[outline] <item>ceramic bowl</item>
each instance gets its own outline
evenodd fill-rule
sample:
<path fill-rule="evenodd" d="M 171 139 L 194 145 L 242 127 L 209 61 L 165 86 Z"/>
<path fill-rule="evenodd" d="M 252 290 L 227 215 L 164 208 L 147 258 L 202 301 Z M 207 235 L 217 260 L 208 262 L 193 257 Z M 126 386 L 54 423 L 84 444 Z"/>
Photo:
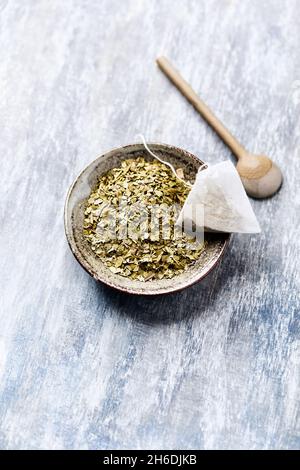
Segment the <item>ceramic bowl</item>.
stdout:
<path fill-rule="evenodd" d="M 125 159 L 141 156 L 148 160 L 152 159 L 142 144 L 133 144 L 114 149 L 97 158 L 84 169 L 72 184 L 67 194 L 64 217 L 65 221 L 65 230 L 68 242 L 75 257 L 85 270 L 97 280 L 117 289 L 131 294 L 150 295 L 156 295 L 174 292 L 185 288 L 201 280 L 217 265 L 228 246 L 230 234 L 204 234 L 208 245 L 198 260 L 185 272 L 170 279 L 142 281 L 131 280 L 118 274 L 112 273 L 91 250 L 82 233 L 85 203 L 90 193 L 95 186 L 99 177 L 104 173 L 117 166 Z M 154 143 L 149 145 L 150 149 L 162 159 L 171 163 L 176 168 L 184 168 L 184 173 L 189 180 L 193 181 L 200 166 L 203 162 L 192 154 L 182 149 L 164 144 Z"/>

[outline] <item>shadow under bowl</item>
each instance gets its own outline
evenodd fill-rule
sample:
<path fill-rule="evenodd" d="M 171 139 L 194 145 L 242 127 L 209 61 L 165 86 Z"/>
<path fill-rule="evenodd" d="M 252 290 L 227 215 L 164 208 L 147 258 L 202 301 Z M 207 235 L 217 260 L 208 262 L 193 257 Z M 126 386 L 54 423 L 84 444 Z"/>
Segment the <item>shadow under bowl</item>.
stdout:
<path fill-rule="evenodd" d="M 199 259 L 184 272 L 169 279 L 142 281 L 133 280 L 111 272 L 109 268 L 97 257 L 91 249 L 89 244 L 83 235 L 84 212 L 87 199 L 101 176 L 111 169 L 119 166 L 122 161 L 129 158 L 136 158 L 141 156 L 147 160 L 153 160 L 142 144 L 133 144 L 114 149 L 97 158 L 84 169 L 71 185 L 66 198 L 64 215 L 65 231 L 69 245 L 75 257 L 85 270 L 97 280 L 102 282 L 111 287 L 127 293 L 143 295 L 157 295 L 175 292 L 183 289 L 201 280 L 217 265 L 228 246 L 231 234 L 215 233 L 205 233 L 206 247 Z M 182 149 L 169 145 L 157 143 L 151 143 L 148 147 L 162 159 L 170 163 L 176 168 L 183 168 L 185 176 L 189 181 L 194 181 L 199 167 L 205 163 L 192 154 Z"/>

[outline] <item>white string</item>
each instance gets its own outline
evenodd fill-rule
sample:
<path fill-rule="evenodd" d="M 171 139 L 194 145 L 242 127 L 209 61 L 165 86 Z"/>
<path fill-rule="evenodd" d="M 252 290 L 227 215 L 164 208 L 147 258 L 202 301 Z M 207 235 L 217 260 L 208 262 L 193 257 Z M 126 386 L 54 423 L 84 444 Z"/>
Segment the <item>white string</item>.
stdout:
<path fill-rule="evenodd" d="M 174 167 L 170 163 L 165 161 L 161 159 L 155 154 L 150 150 L 147 144 L 143 135 L 142 134 L 138 134 L 137 137 L 141 138 L 143 144 L 145 148 L 149 153 L 151 155 L 159 161 L 165 165 L 169 167 L 176 177 L 177 178 L 182 182 L 190 186 L 192 186 L 191 184 L 178 176 Z"/>

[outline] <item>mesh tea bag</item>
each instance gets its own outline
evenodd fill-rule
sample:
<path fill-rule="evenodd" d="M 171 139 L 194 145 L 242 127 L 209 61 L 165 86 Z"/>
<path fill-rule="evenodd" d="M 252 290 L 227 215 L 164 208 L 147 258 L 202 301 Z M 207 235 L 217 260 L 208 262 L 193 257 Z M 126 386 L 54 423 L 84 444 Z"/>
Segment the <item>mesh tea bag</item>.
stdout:
<path fill-rule="evenodd" d="M 194 184 L 180 213 L 177 224 L 184 223 L 184 227 L 194 225 L 197 233 L 199 231 L 208 230 L 222 232 L 259 233 L 261 230 L 239 176 L 233 164 L 229 161 L 226 161 L 210 166 L 206 169 L 199 171 Z"/>

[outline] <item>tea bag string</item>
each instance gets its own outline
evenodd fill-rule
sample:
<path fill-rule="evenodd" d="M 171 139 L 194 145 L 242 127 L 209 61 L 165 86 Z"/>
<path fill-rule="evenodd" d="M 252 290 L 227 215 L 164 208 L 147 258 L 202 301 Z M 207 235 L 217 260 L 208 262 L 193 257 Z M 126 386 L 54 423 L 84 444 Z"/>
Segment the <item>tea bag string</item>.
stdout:
<path fill-rule="evenodd" d="M 161 159 L 155 154 L 150 150 L 147 144 L 143 135 L 142 134 L 138 134 L 137 137 L 140 137 L 145 148 L 148 152 L 151 155 L 156 159 L 165 165 L 169 167 L 175 176 L 177 178 L 182 182 L 191 187 L 192 187 L 192 184 L 185 180 L 179 177 L 175 169 L 172 164 Z"/>

